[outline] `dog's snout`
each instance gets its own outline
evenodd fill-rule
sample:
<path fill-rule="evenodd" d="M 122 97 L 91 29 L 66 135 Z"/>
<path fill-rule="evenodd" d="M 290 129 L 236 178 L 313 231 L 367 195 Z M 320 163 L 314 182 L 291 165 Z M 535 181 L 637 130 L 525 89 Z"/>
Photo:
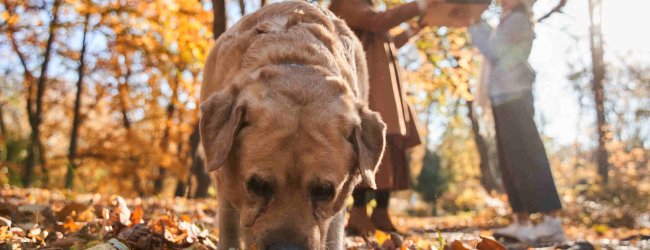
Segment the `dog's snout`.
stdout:
<path fill-rule="evenodd" d="M 280 242 L 272 244 L 266 249 L 269 250 L 307 250 L 308 248 L 306 246 L 298 244 L 288 243 L 283 242 Z"/>

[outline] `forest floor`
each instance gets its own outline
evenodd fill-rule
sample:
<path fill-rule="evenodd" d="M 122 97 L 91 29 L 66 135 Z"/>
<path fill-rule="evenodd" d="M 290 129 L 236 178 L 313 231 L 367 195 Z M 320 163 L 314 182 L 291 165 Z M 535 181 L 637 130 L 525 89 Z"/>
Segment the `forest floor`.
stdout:
<path fill-rule="evenodd" d="M 68 192 L 0 187 L 0 249 L 120 249 L 216 249 L 218 229 L 215 217 L 217 205 L 215 199 L 193 200 L 178 198 L 145 198 L 125 199 L 119 196 L 104 196 L 97 194 L 75 194 Z M 498 227 L 503 220 L 480 215 L 473 216 L 412 217 L 401 215 L 395 218 L 397 225 L 407 235 L 399 237 L 380 232 L 368 237 L 347 237 L 347 249 L 480 249 L 516 249 L 533 248 L 517 242 L 505 242 L 501 245 L 490 238 L 492 229 Z M 538 246 L 532 249 L 650 249 L 650 229 L 609 228 L 605 226 L 589 227 L 578 225 L 565 225 L 565 230 L 572 241 L 561 246 Z"/>

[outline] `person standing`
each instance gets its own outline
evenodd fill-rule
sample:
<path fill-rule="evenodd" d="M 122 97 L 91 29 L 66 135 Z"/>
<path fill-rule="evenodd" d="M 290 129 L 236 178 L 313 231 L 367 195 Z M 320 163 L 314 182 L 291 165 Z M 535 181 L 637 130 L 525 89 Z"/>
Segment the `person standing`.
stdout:
<path fill-rule="evenodd" d="M 416 126 L 414 112 L 406 101 L 400 75 L 400 67 L 397 61 L 397 49 L 404 45 L 420 31 L 419 27 L 414 26 L 395 36 L 391 36 L 388 31 L 393 28 L 423 13 L 427 8 L 428 4 L 436 0 L 419 0 L 401 5 L 384 11 L 378 11 L 371 0 L 331 0 L 330 10 L 345 21 L 358 37 L 363 45 L 367 57 L 370 87 L 369 102 L 369 107 L 380 113 L 387 126 L 387 146 L 376 177 L 377 187 L 375 194 L 377 205 L 370 217 L 366 211 L 366 194 L 371 190 L 366 186 L 359 185 L 353 193 L 354 203 L 348 223 L 348 230 L 358 234 L 365 234 L 377 229 L 385 231 L 396 231 L 388 213 L 388 207 L 390 192 L 409 188 L 409 169 L 407 163 L 405 150 L 420 144 L 420 138 Z"/>
<path fill-rule="evenodd" d="M 477 47 L 487 60 L 489 67 L 486 83 L 495 123 L 499 164 L 505 189 L 512 209 L 516 216 L 512 224 L 504 228 L 495 230 L 495 235 L 507 236 L 527 243 L 550 242 L 562 242 L 567 240 L 557 213 L 562 207 L 555 185 L 544 146 L 534 121 L 534 111 L 532 90 L 535 74 L 528 63 L 535 34 L 533 28 L 531 7 L 535 0 L 501 0 L 502 13 L 500 23 L 495 30 L 484 21 L 470 26 L 469 30 L 473 44 Z M 529 218 L 532 213 L 544 213 L 544 218 L 540 224 L 533 225 Z"/>

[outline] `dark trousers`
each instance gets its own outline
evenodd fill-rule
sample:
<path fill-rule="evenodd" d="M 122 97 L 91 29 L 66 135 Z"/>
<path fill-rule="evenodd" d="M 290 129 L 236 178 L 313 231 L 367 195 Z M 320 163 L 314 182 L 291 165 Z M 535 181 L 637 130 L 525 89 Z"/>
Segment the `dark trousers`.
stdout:
<path fill-rule="evenodd" d="M 534 121 L 534 110 L 532 93 L 528 92 L 518 98 L 505 103 L 493 106 L 493 112 L 496 130 L 498 155 L 504 186 L 514 213 L 521 213 L 551 212 L 562 208 L 552 175 L 549 162 L 541 139 Z"/>

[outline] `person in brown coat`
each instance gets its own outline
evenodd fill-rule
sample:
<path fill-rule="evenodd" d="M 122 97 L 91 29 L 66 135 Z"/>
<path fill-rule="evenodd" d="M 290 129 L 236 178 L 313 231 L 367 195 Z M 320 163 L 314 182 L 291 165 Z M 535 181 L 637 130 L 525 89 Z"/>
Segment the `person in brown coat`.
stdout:
<path fill-rule="evenodd" d="M 348 230 L 354 233 L 361 234 L 372 232 L 376 229 L 387 231 L 395 231 L 387 210 L 390 192 L 409 188 L 409 169 L 407 164 L 405 150 L 420 144 L 420 137 L 416 128 L 414 112 L 406 101 L 400 75 L 400 67 L 397 61 L 397 49 L 408 43 L 409 40 L 419 32 L 419 27 L 412 27 L 395 36 L 391 36 L 388 31 L 393 28 L 423 13 L 429 4 L 440 0 L 420 0 L 405 4 L 380 12 L 373 4 L 372 0 L 331 0 L 330 10 L 344 20 L 355 33 L 363 44 L 368 64 L 370 89 L 369 104 L 370 108 L 380 113 L 387 126 L 387 147 L 376 177 L 377 187 L 375 194 L 377 206 L 373 211 L 372 217 L 367 215 L 366 208 L 366 193 L 371 190 L 366 186 L 358 186 L 353 194 L 354 203 L 348 224 Z"/>

